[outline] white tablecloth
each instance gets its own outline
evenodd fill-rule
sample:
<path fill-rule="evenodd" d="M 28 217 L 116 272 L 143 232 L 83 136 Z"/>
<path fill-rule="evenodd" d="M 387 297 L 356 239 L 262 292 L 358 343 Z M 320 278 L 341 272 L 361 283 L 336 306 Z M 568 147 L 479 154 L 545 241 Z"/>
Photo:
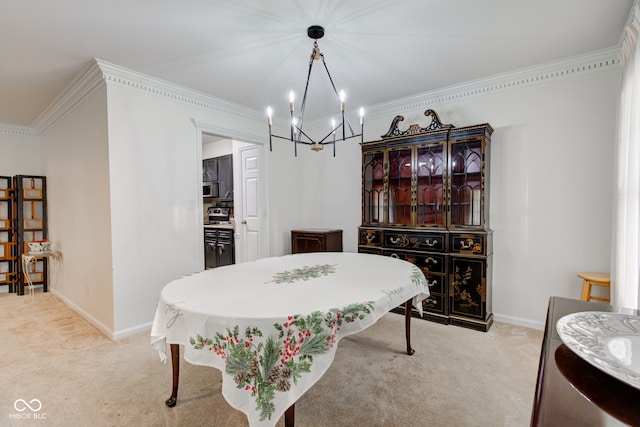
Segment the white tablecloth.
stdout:
<path fill-rule="evenodd" d="M 368 328 L 391 309 L 412 298 L 415 309 L 422 313 L 421 301 L 430 295 L 426 281 L 419 268 L 408 262 L 394 258 L 368 254 L 319 252 L 261 259 L 257 261 L 216 268 L 178 279 L 165 286 L 161 292 L 151 332 L 151 345 L 159 351 L 162 361 L 166 360 L 167 344 L 185 345 L 184 357 L 189 363 L 214 367 L 221 371 L 223 379 L 222 392 L 229 404 L 247 414 L 251 426 L 273 426 L 287 409 L 326 372 L 333 360 L 338 342 L 341 338 Z"/>

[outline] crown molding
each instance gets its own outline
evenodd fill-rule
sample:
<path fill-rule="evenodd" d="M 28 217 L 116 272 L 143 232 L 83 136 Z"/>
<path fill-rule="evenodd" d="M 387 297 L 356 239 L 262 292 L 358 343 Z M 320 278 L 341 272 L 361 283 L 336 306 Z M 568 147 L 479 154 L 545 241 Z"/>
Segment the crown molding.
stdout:
<path fill-rule="evenodd" d="M 615 47 L 575 57 L 497 75 L 444 88 L 426 92 L 372 106 L 367 109 L 366 118 L 375 118 L 393 116 L 403 112 L 425 109 L 432 105 L 461 100 L 467 98 L 519 87 L 531 86 L 555 80 L 582 73 L 613 67 L 619 67 L 621 63 L 620 48 Z M 355 111 L 350 114 L 355 117 Z"/>
<path fill-rule="evenodd" d="M 264 121 L 263 113 L 217 98 L 100 60 L 95 58 L 65 89 L 36 120 L 31 128 L 10 125 L 0 123 L 0 133 L 33 136 L 38 136 L 103 84 L 112 83 L 132 88 L 234 117 L 257 122 Z M 461 100 L 466 98 L 514 88 L 530 86 L 582 73 L 621 66 L 620 46 L 576 57 L 498 75 L 410 96 L 367 107 L 366 119 L 394 116 L 405 112 L 428 108 L 432 105 Z M 323 128 L 325 120 L 320 119 L 309 123 L 310 129 Z M 347 113 L 350 120 L 356 120 L 359 114 L 354 110 Z"/>
<path fill-rule="evenodd" d="M 39 135 L 56 122 L 97 89 L 103 85 L 103 76 L 98 63 L 94 60 L 89 63 L 78 75 L 75 79 L 70 82 L 65 88 L 43 112 L 35 121 L 33 125 L 35 132 Z"/>
<path fill-rule="evenodd" d="M 147 75 L 130 70 L 124 68 L 101 60 L 96 60 L 103 72 L 105 81 L 151 93 L 184 103 L 200 107 L 227 115 L 239 118 L 258 121 L 263 120 L 265 115 L 249 108 L 184 87 Z"/>
<path fill-rule="evenodd" d="M 30 127 L 19 126 L 5 123 L 0 123 L 0 134 L 6 134 L 22 136 L 38 136 L 34 128 Z"/>

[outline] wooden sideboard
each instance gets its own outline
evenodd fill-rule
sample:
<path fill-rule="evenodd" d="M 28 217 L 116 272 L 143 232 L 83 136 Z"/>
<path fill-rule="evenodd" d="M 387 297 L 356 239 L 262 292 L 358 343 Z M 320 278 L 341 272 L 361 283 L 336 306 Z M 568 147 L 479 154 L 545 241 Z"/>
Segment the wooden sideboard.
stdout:
<path fill-rule="evenodd" d="M 343 230 L 321 229 L 311 229 L 300 229 L 291 231 L 291 254 L 313 252 L 343 252 Z"/>
<path fill-rule="evenodd" d="M 531 426 L 591 426 L 595 427 L 606 426 L 640 425 L 640 390 L 624 383 L 589 364 L 564 345 L 556 331 L 556 324 L 559 319 L 568 314 L 585 311 L 618 312 L 639 315 L 638 311 L 620 308 L 597 302 L 588 302 L 558 297 L 550 297 L 547 319 L 541 352 L 531 420 Z"/>

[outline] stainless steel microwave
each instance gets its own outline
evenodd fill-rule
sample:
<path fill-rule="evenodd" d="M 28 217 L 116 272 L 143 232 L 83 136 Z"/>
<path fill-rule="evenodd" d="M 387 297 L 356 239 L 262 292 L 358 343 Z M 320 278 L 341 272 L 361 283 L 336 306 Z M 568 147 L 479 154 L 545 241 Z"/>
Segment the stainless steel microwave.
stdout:
<path fill-rule="evenodd" d="M 208 183 L 203 183 L 203 197 L 218 198 L 219 196 L 219 187 L 218 182 L 206 182 Z"/>

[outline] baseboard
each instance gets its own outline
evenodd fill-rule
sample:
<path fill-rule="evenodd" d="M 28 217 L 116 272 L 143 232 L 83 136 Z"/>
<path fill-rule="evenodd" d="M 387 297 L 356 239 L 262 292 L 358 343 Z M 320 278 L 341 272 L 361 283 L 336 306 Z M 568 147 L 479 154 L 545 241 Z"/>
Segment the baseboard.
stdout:
<path fill-rule="evenodd" d="M 516 325 L 539 330 L 544 330 L 544 322 L 533 321 L 529 319 L 525 319 L 511 316 L 501 315 L 494 312 L 494 321 Z"/>
<path fill-rule="evenodd" d="M 110 339 L 115 339 L 112 329 L 108 327 L 101 322 L 68 299 L 64 295 L 57 292 L 51 292 L 60 300 L 66 305 L 72 309 Z"/>
<path fill-rule="evenodd" d="M 147 323 L 143 324 L 129 328 L 118 331 L 113 334 L 113 340 L 117 340 L 121 339 L 144 332 L 150 332 L 152 327 L 152 321 Z"/>

